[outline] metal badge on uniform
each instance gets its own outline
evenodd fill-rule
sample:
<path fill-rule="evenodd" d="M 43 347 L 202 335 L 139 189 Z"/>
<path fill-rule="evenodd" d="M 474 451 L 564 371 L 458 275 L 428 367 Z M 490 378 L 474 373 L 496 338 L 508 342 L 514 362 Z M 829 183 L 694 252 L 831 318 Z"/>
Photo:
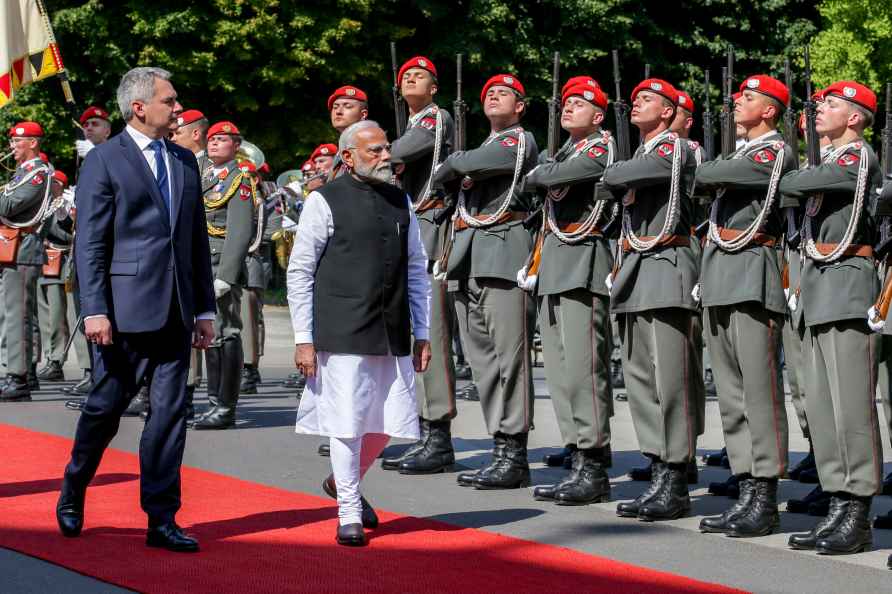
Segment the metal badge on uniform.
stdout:
<path fill-rule="evenodd" d="M 671 155 L 674 151 L 674 144 L 670 143 L 662 143 L 658 148 L 657 152 L 659 156 L 663 157 L 667 157 Z"/>
<path fill-rule="evenodd" d="M 651 89 L 655 91 L 659 91 L 663 88 L 661 83 L 657 82 L 651 82 L 649 86 L 650 86 Z"/>
<path fill-rule="evenodd" d="M 503 80 L 506 84 L 511 85 L 515 82 L 514 81 L 513 77 L 509 76 L 505 76 L 504 78 L 503 76 Z"/>
<path fill-rule="evenodd" d="M 774 161 L 776 156 L 774 152 L 768 149 L 764 149 L 757 152 L 753 157 L 755 162 L 762 164 L 769 163 Z"/>
<path fill-rule="evenodd" d="M 746 86 L 751 89 L 755 89 L 759 88 L 760 84 L 760 83 L 759 79 L 752 78 L 747 80 Z"/>
<path fill-rule="evenodd" d="M 472 188 L 474 184 L 473 180 L 469 177 L 465 176 L 462 180 L 461 184 L 461 188 L 464 190 L 468 190 Z"/>
<path fill-rule="evenodd" d="M 515 140 L 511 137 L 510 136 L 505 138 L 499 143 L 503 146 L 508 147 L 512 147 L 516 145 L 517 144 Z"/>
<path fill-rule="evenodd" d="M 32 178 L 31 183 L 33 185 L 38 186 L 36 185 L 41 185 L 43 183 L 44 179 L 39 173 Z"/>
<path fill-rule="evenodd" d="M 846 167 L 859 163 L 859 157 L 851 153 L 846 153 L 839 158 L 837 162 L 838 165 Z"/>
<path fill-rule="evenodd" d="M 848 98 L 853 98 L 857 95 L 857 91 L 855 88 L 847 86 L 844 86 L 843 91 L 844 96 Z"/>
<path fill-rule="evenodd" d="M 422 59 L 419 59 L 417 64 L 423 68 L 424 68 L 428 65 L 427 64 L 426 60 Z"/>
<path fill-rule="evenodd" d="M 590 101 L 594 99 L 594 93 L 590 91 L 584 89 L 583 93 L 583 97 L 588 101 Z"/>

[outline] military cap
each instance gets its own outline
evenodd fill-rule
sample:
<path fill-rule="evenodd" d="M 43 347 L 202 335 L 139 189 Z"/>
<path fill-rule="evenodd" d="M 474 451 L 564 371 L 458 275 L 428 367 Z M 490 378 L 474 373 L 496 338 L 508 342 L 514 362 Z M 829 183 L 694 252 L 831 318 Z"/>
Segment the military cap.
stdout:
<path fill-rule="evenodd" d="M 59 170 L 55 170 L 52 175 L 53 179 L 61 184 L 63 188 L 67 186 L 69 182 L 68 178 L 66 174 Z"/>
<path fill-rule="evenodd" d="M 642 91 L 649 91 L 660 95 L 672 102 L 673 104 L 678 105 L 678 93 L 674 87 L 669 83 L 663 80 L 654 78 L 649 78 L 638 84 L 633 90 L 631 96 L 631 100 L 634 101 L 638 94 Z"/>
<path fill-rule="evenodd" d="M 9 136 L 13 137 L 38 138 L 43 136 L 43 131 L 41 126 L 35 122 L 25 121 L 27 122 L 20 122 L 16 124 L 9 129 Z"/>
<path fill-rule="evenodd" d="M 602 109 L 606 109 L 608 104 L 608 99 L 602 90 L 597 87 L 592 87 L 584 83 L 565 88 L 562 97 L 562 106 L 572 96 L 579 96 L 593 105 Z"/>
<path fill-rule="evenodd" d="M 314 161 L 316 157 L 323 156 L 329 156 L 333 157 L 337 154 L 338 150 L 337 145 L 330 143 L 325 143 L 327 144 L 322 144 L 316 147 L 312 153 L 309 159 L 310 161 Z"/>
<path fill-rule="evenodd" d="M 209 140 L 212 136 L 220 134 L 225 135 L 240 136 L 240 133 L 238 129 L 232 122 L 226 121 L 222 121 L 214 124 L 208 129 L 207 136 L 206 136 Z"/>
<path fill-rule="evenodd" d="M 94 106 L 90 106 L 83 112 L 79 119 L 79 124 L 84 125 L 88 119 L 92 118 L 96 118 L 104 120 L 109 122 L 109 116 L 108 112 L 100 107 Z"/>
<path fill-rule="evenodd" d="M 436 68 L 432 61 L 423 56 L 416 56 L 407 61 L 399 68 L 397 80 L 401 81 L 405 72 L 411 68 L 419 68 L 429 71 L 435 78 L 438 77 Z"/>
<path fill-rule="evenodd" d="M 678 90 L 678 106 L 684 109 L 692 114 L 695 112 L 695 104 L 692 99 L 688 93 L 682 90 Z"/>
<path fill-rule="evenodd" d="M 258 172 L 263 173 L 261 174 L 268 175 L 271 171 L 271 170 L 268 164 L 269 163 L 264 162 L 258 169 Z"/>
<path fill-rule="evenodd" d="M 197 121 L 205 118 L 204 114 L 198 110 L 190 109 L 191 110 L 186 110 L 180 113 L 177 119 L 178 126 L 185 126 L 193 123 Z"/>
<path fill-rule="evenodd" d="M 765 75 L 760 74 L 748 77 L 742 82 L 739 88 L 741 93 L 747 90 L 753 91 L 767 96 L 786 106 L 789 100 L 789 92 L 785 84 L 775 78 Z"/>
<path fill-rule="evenodd" d="M 867 87 L 857 82 L 856 81 L 837 81 L 823 89 L 822 94 L 824 98 L 831 95 L 840 97 L 865 109 L 875 114 L 877 107 L 877 99 L 875 93 Z"/>
<path fill-rule="evenodd" d="M 360 101 L 367 102 L 367 96 L 365 92 L 355 86 L 349 85 L 341 86 L 333 92 L 328 99 L 327 106 L 330 111 L 336 99 L 343 97 Z"/>
<path fill-rule="evenodd" d="M 517 77 L 509 74 L 499 74 L 490 78 L 483 87 L 480 97 L 481 102 L 484 102 L 488 90 L 494 86 L 503 86 L 513 89 L 522 99 L 525 95 L 525 89 Z"/>
<path fill-rule="evenodd" d="M 575 86 L 582 85 L 594 89 L 600 88 L 598 82 L 590 76 L 575 76 L 568 79 L 562 88 L 561 95 L 565 96 L 568 89 Z"/>

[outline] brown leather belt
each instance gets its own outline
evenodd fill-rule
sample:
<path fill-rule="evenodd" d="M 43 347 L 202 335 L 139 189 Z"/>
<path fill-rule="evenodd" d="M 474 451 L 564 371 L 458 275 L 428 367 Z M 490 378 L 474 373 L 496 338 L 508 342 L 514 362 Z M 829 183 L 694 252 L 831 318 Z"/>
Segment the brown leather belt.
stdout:
<path fill-rule="evenodd" d="M 777 238 L 765 233 L 757 232 L 749 243 L 769 247 L 774 247 L 777 243 Z M 719 236 L 722 241 L 733 241 L 739 238 L 743 233 L 743 231 L 729 228 L 719 227 Z"/>
<path fill-rule="evenodd" d="M 852 256 L 870 258 L 874 257 L 873 247 L 871 245 L 861 244 L 851 244 L 843 253 L 844 256 Z M 836 249 L 839 244 L 837 243 L 816 243 L 815 246 L 820 253 L 827 254 Z"/>
<path fill-rule="evenodd" d="M 430 210 L 435 209 L 440 209 L 445 207 L 445 202 L 441 199 L 435 199 L 426 201 L 419 205 L 415 210 L 416 214 L 421 214 Z"/>
<path fill-rule="evenodd" d="M 528 215 L 528 213 L 523 212 L 507 211 L 495 221 L 486 227 L 488 227 L 497 225 L 512 221 L 520 221 L 525 220 Z M 460 217 L 456 219 L 454 227 L 455 231 L 461 231 L 470 227 Z M 485 221 L 492 215 L 481 214 L 483 215 L 472 215 L 471 218 L 481 222 Z"/>
<path fill-rule="evenodd" d="M 685 235 L 668 235 L 661 240 L 654 249 L 669 247 L 689 247 L 691 243 L 691 236 Z M 622 248 L 624 252 L 629 252 L 633 251 L 628 239 L 623 238 Z M 653 240 L 654 236 L 643 236 L 638 239 L 643 242 L 648 242 Z"/>
<path fill-rule="evenodd" d="M 560 232 L 568 234 L 577 232 L 582 227 L 582 223 L 576 222 L 569 223 L 560 221 L 558 221 L 557 226 Z M 603 231 L 596 225 L 589 233 L 588 236 L 601 236 Z"/>

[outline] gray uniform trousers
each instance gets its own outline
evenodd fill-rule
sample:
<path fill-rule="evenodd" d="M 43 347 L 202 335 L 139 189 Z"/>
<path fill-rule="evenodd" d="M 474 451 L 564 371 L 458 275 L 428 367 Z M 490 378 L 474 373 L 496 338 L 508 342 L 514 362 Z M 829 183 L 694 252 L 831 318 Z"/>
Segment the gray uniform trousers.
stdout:
<path fill-rule="evenodd" d="M 195 386 L 199 384 L 203 376 L 203 355 L 201 350 L 192 348 L 190 358 L 190 366 L 186 384 L 190 386 Z"/>
<path fill-rule="evenodd" d="M 703 318 L 706 314 L 698 312 L 693 315 L 693 337 L 695 358 L 694 362 L 695 370 L 699 377 L 704 378 L 704 368 L 712 368 L 709 353 L 704 340 L 704 325 Z M 697 437 L 705 432 L 706 410 L 706 393 L 704 381 L 693 382 L 692 388 L 694 400 L 692 415 Z"/>
<path fill-rule="evenodd" d="M 726 446 L 733 475 L 748 473 L 757 478 L 777 478 L 785 474 L 788 460 L 788 429 L 780 361 L 781 335 L 783 323 L 783 315 L 771 312 L 755 301 L 736 304 L 706 307 L 704 317 L 707 331 L 706 339 L 713 366 Z"/>
<path fill-rule="evenodd" d="M 610 444 L 610 419 L 613 415 L 613 402 L 610 378 L 610 355 L 612 348 L 612 334 L 609 313 L 609 298 L 580 288 L 570 291 L 540 297 L 538 321 L 542 342 L 547 384 L 564 445 L 577 445 L 580 449 L 601 448 Z"/>
<path fill-rule="evenodd" d="M 40 266 L 30 265 L 17 265 L 13 267 L 4 267 L 2 271 L 5 318 L 5 338 L 7 357 L 7 373 L 25 377 L 32 364 L 34 343 L 37 281 L 40 271 Z"/>
<path fill-rule="evenodd" d="M 892 335 L 883 334 L 879 336 L 880 342 L 880 346 L 878 350 L 878 387 L 882 402 L 886 423 L 889 429 L 890 440 L 892 440 L 892 391 L 892 352 Z"/>
<path fill-rule="evenodd" d="M 686 463 L 695 457 L 696 429 L 692 407 L 696 405 L 696 382 L 702 384 L 702 379 L 698 374 L 695 342 L 693 337 L 696 312 L 680 308 L 662 308 L 618 315 L 622 345 L 623 365 L 631 412 L 640 450 L 645 455 L 656 456 L 664 462 L 675 464 Z"/>
<path fill-rule="evenodd" d="M 46 360 L 64 363 L 64 350 L 70 335 L 67 314 L 67 301 L 64 284 L 60 283 L 37 284 L 37 297 L 38 317 L 43 353 Z"/>
<path fill-rule="evenodd" d="M 83 324 L 78 325 L 78 314 L 79 306 L 77 302 L 76 292 L 66 293 L 66 308 L 69 331 L 76 333 L 72 343 L 76 356 L 79 368 L 87 370 L 91 368 L 91 363 L 89 351 L 83 330 Z"/>
<path fill-rule="evenodd" d="M 799 425 L 805 438 L 811 440 L 806 416 L 803 342 L 805 332 L 802 312 L 798 311 L 792 313 L 788 312 L 782 335 L 784 358 L 788 381 L 790 388 L 792 401 Z M 790 291 L 795 291 L 800 283 L 801 257 L 798 251 L 787 248 L 784 253 L 786 258 Z"/>
<path fill-rule="evenodd" d="M 244 351 L 244 359 L 246 364 L 257 366 L 263 353 L 264 337 L 265 332 L 263 318 L 262 288 L 245 287 L 243 291 L 240 306 L 240 316 L 243 326 L 241 333 Z"/>
<path fill-rule="evenodd" d="M 431 360 L 428 370 L 416 378 L 421 380 L 416 382 L 418 409 L 421 418 L 431 421 L 444 421 L 453 419 L 457 414 L 455 395 L 455 372 L 452 351 L 452 333 L 453 305 L 447 290 L 447 282 L 435 280 L 429 273 L 429 280 L 431 284 L 430 327 Z"/>
<path fill-rule="evenodd" d="M 462 289 L 454 294 L 456 311 L 466 357 L 471 367 L 474 380 L 479 392 L 485 421 L 489 433 L 519 434 L 529 431 L 532 427 L 534 393 L 532 379 L 531 344 L 535 318 L 535 306 L 532 298 L 514 282 L 496 278 L 471 278 L 462 282 Z"/>
<path fill-rule="evenodd" d="M 876 403 L 877 355 L 879 336 L 871 333 L 864 319 L 852 319 L 816 325 L 807 328 L 804 342 L 806 389 L 806 407 L 810 430 L 815 437 L 813 445 L 821 485 L 826 492 L 842 492 L 863 497 L 876 495 L 880 491 L 882 480 L 882 451 Z"/>
<path fill-rule="evenodd" d="M 238 285 L 231 285 L 230 289 L 223 296 L 216 299 L 216 315 L 214 321 L 215 336 L 210 347 L 220 347 L 225 340 L 241 340 L 243 326 L 240 314 L 241 301 L 243 288 Z"/>

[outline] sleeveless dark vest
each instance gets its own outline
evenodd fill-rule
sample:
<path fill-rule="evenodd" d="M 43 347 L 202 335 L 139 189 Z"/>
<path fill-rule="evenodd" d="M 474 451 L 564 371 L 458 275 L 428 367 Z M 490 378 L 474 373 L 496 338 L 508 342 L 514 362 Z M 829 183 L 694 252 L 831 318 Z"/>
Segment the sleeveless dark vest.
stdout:
<path fill-rule="evenodd" d="M 318 190 L 331 209 L 334 231 L 317 265 L 314 289 L 314 345 L 316 350 L 342 354 L 387 355 L 405 356 L 411 353 L 411 331 L 408 294 L 408 235 L 410 216 L 406 194 L 391 184 L 364 184 L 346 173 Z"/>

